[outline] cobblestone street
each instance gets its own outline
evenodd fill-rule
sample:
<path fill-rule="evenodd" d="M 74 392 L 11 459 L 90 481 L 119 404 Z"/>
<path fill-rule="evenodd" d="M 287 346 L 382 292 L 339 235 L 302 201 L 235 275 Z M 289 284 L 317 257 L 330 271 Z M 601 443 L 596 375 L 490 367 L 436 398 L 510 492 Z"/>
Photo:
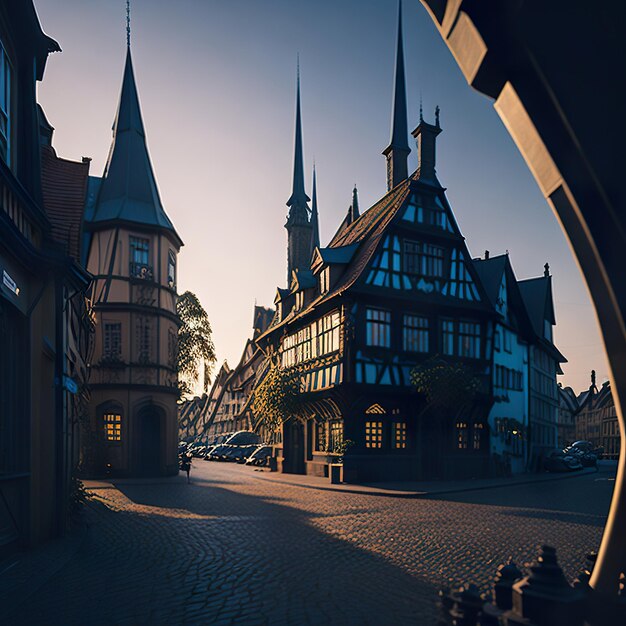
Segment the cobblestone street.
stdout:
<path fill-rule="evenodd" d="M 116 487 L 99 488 L 85 516 L 89 526 L 71 559 L 27 598 L 7 597 L 11 576 L 27 575 L 28 556 L 1 574 L 3 624 L 120 624 L 432 624 L 435 614 L 436 590 L 449 579 L 456 584 L 472 579 L 486 590 L 498 565 L 510 556 L 520 565 L 533 559 L 540 542 L 554 544 L 567 577 L 573 577 L 584 563 L 584 553 L 598 546 L 613 486 L 612 471 L 606 468 L 595 474 L 548 482 L 419 499 L 406 499 L 315 490 L 263 480 L 249 467 L 195 461 L 190 486 L 181 478 L 119 482 Z"/>

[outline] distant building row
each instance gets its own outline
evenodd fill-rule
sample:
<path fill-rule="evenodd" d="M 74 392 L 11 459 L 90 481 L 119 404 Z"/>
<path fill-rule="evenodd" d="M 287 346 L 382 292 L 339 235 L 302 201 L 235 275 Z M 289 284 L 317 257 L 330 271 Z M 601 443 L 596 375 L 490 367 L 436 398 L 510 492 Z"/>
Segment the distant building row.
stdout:
<path fill-rule="evenodd" d="M 558 421 L 559 447 L 564 447 L 575 441 L 583 440 L 592 442 L 594 446 L 603 448 L 604 458 L 616 460 L 619 456 L 620 450 L 620 434 L 615 405 L 609 381 L 604 382 L 599 390 L 596 385 L 595 371 L 592 371 L 590 388 L 576 396 L 575 392 L 569 387 L 563 388 L 559 386 L 559 417 Z"/>

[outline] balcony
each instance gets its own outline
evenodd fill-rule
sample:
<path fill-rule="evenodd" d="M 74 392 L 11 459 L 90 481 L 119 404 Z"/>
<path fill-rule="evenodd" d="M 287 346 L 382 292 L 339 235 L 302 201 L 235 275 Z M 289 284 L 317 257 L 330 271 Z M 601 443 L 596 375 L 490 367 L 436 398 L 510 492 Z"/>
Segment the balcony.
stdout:
<path fill-rule="evenodd" d="M 151 266 L 146 264 L 141 263 L 131 262 L 130 267 L 129 273 L 130 277 L 135 279 L 144 280 L 152 282 L 154 280 L 153 275 L 153 270 Z"/>

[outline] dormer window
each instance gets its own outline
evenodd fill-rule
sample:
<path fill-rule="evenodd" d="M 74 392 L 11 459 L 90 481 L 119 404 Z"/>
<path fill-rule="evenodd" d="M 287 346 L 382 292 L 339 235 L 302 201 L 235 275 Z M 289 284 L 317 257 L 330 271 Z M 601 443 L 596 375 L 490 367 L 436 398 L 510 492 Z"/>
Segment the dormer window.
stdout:
<path fill-rule="evenodd" d="M 324 294 L 328 292 L 330 288 L 330 267 L 325 267 L 320 274 L 320 294 Z"/>
<path fill-rule="evenodd" d="M 295 301 L 295 306 L 296 310 L 300 310 L 303 308 L 304 304 L 304 292 L 303 290 L 296 292 Z"/>

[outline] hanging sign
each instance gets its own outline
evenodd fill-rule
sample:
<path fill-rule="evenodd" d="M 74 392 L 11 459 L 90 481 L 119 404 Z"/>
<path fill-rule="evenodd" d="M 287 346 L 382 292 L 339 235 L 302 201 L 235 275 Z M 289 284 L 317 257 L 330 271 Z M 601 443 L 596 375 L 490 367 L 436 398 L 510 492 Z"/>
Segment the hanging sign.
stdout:
<path fill-rule="evenodd" d="M 3 283 L 5 287 L 6 287 L 13 293 L 17 296 L 19 296 L 20 290 L 16 283 L 10 275 L 3 269 Z"/>

